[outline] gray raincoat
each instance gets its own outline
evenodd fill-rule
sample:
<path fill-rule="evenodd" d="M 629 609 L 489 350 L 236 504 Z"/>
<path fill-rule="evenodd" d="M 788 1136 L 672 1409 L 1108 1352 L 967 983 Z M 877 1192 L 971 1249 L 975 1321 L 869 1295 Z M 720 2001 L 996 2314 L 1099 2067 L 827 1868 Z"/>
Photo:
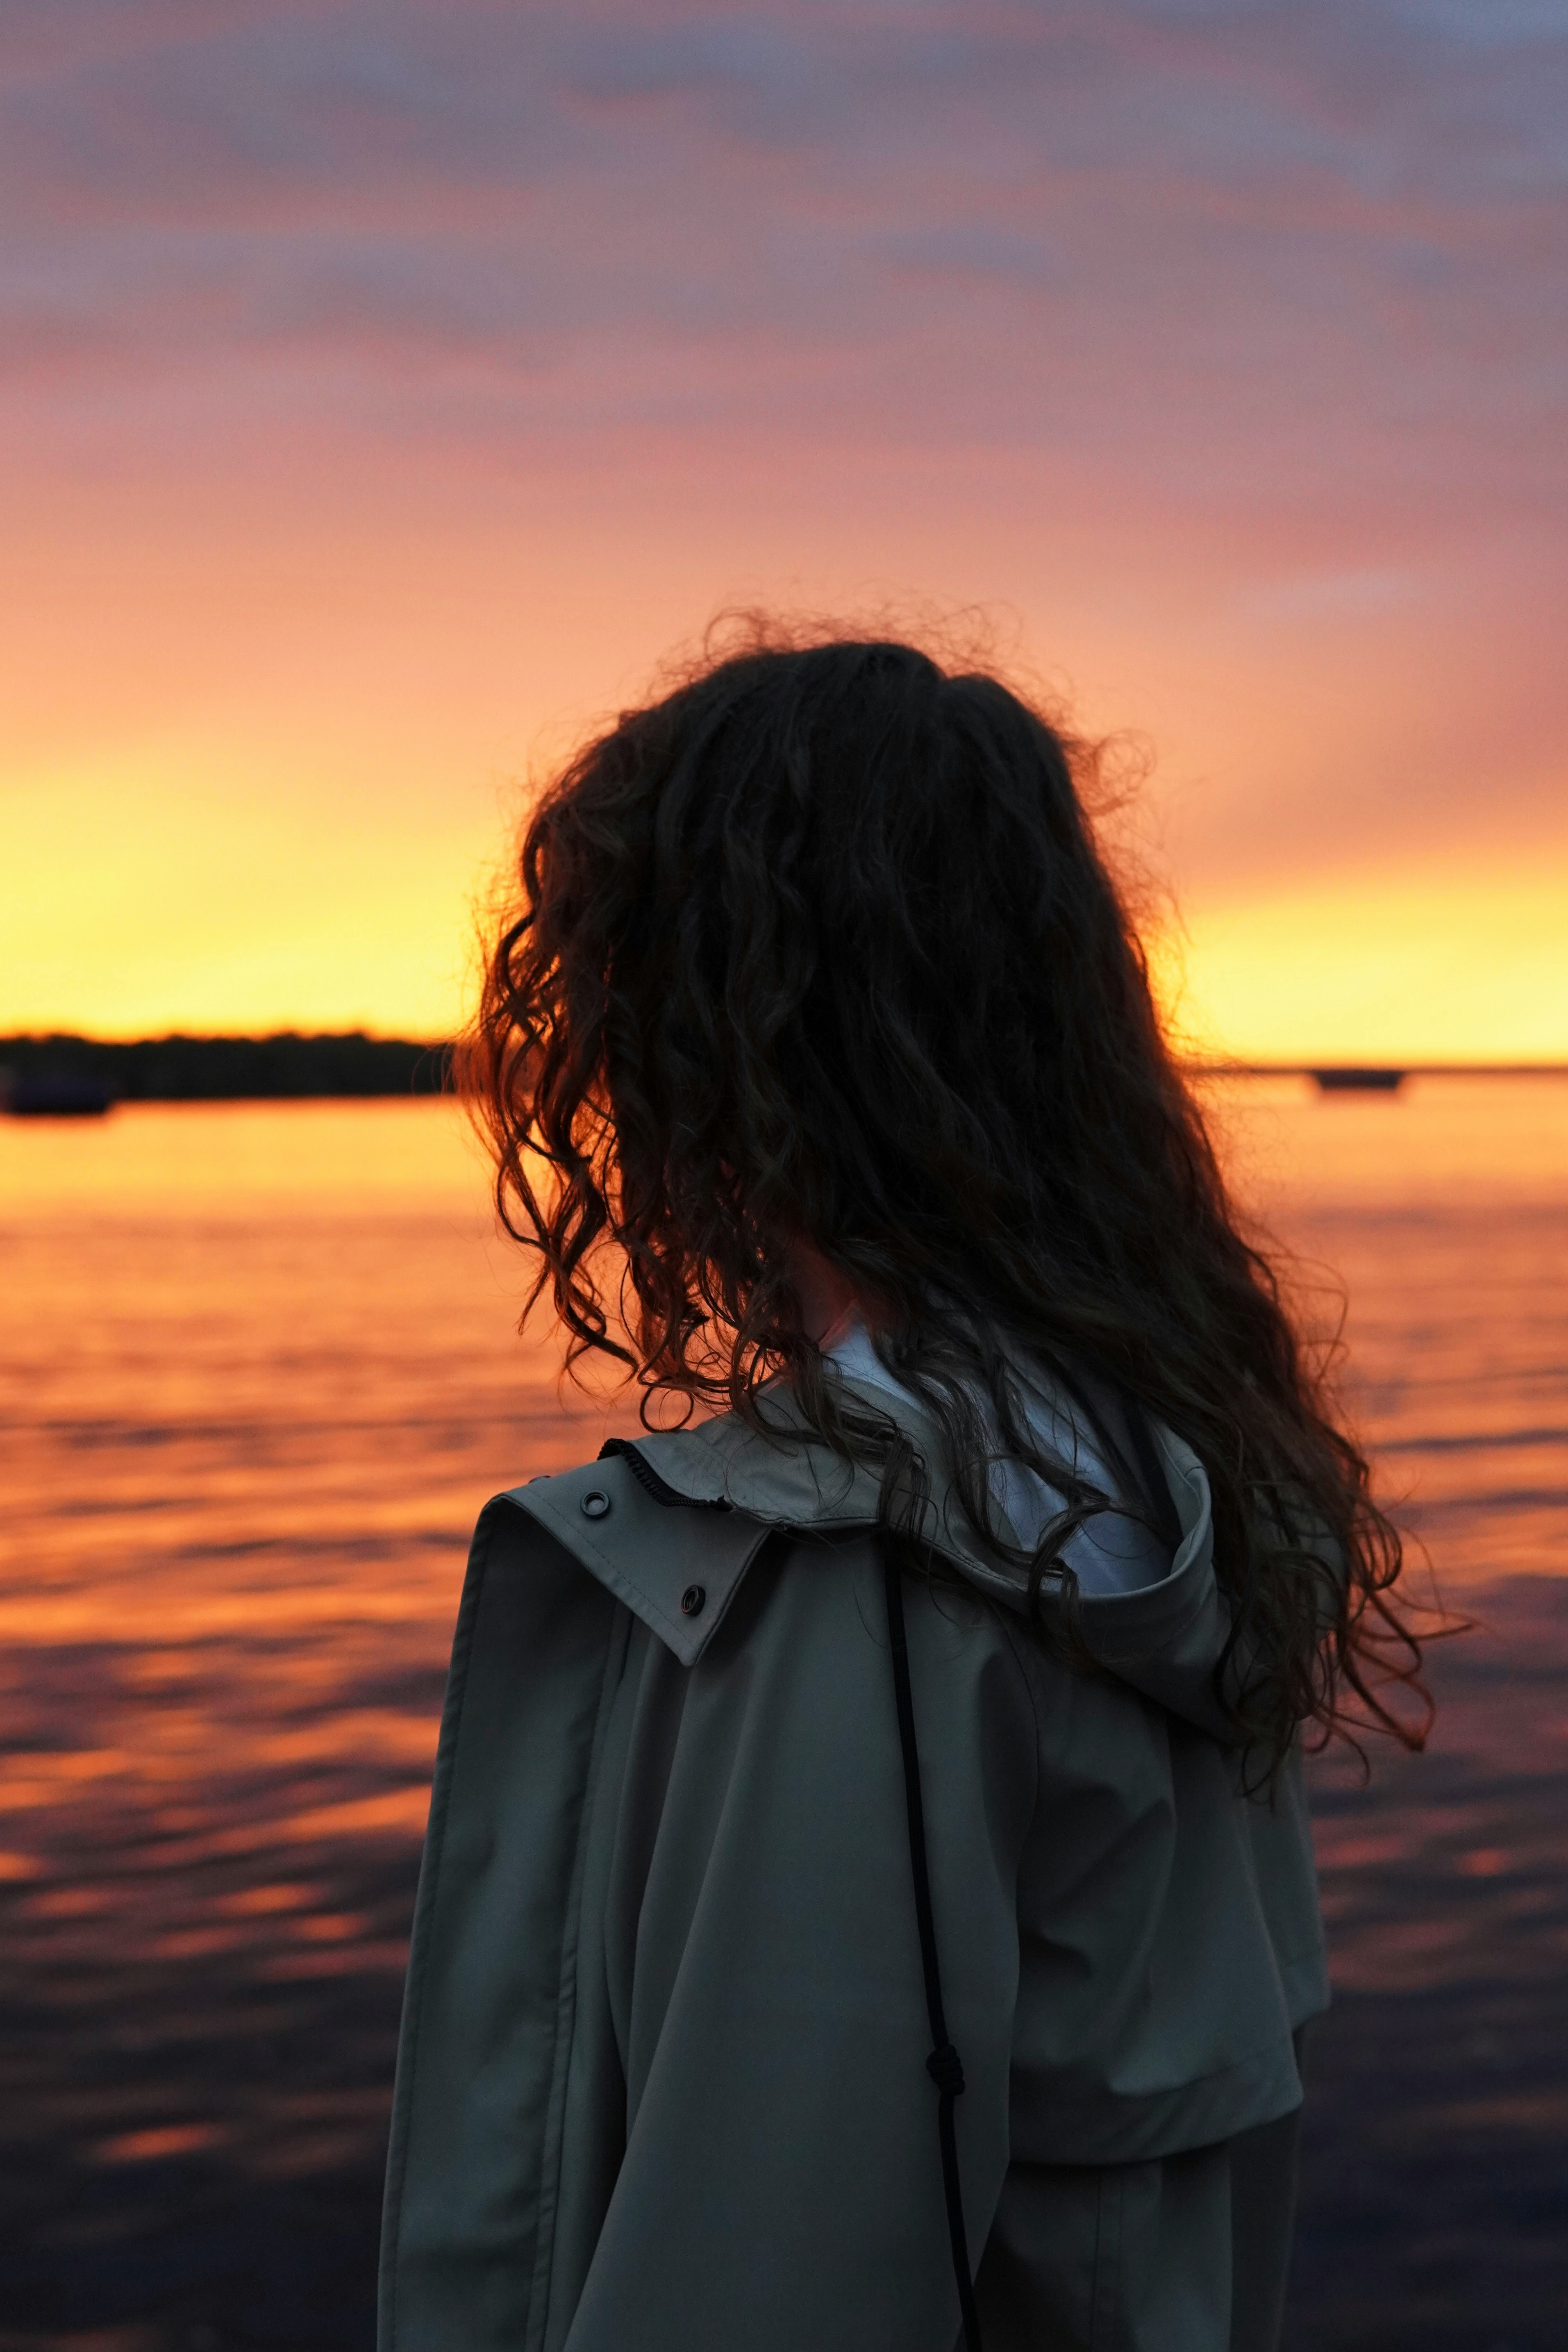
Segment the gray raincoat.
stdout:
<path fill-rule="evenodd" d="M 777 1443 L 724 1417 L 497 1498 L 479 1520 L 459 1615 L 416 1920 L 395 2094 L 382 2268 L 381 2352 L 952 2352 L 960 2321 L 947 2233 L 876 1518 L 877 1480 L 805 1439 Z M 1321 1925 L 1299 1765 L 1289 1766 L 1272 1803 L 1245 1796 L 1209 1679 L 1225 1633 L 1204 1468 L 1179 1438 L 1154 1432 L 1183 1537 L 1167 1580 L 1081 1605 L 1098 1675 L 1059 1664 L 1025 1627 L 1017 1585 L 935 1511 L 931 1538 L 963 1581 L 903 1580 L 942 1990 L 968 2084 L 956 2109 L 963 2200 L 987 2352 L 1259 2352 L 1274 2339 L 1289 2233 L 1289 2142 L 1301 2095 L 1292 2032 L 1328 2002 Z"/>

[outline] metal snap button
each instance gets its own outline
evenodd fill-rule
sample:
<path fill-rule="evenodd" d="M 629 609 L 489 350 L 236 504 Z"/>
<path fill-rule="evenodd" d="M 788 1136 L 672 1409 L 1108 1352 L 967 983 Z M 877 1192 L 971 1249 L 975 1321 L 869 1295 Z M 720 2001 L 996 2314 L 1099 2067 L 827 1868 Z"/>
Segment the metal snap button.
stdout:
<path fill-rule="evenodd" d="M 693 1584 L 686 1589 L 679 1602 L 682 1613 L 692 1618 L 700 1612 L 705 1603 L 706 1596 L 705 1590 L 700 1584 Z"/>
<path fill-rule="evenodd" d="M 581 1507 L 583 1514 L 592 1519 L 602 1518 L 611 1511 L 611 1501 L 609 1496 L 602 1490 L 595 1489 L 587 1491 L 582 1497 Z"/>

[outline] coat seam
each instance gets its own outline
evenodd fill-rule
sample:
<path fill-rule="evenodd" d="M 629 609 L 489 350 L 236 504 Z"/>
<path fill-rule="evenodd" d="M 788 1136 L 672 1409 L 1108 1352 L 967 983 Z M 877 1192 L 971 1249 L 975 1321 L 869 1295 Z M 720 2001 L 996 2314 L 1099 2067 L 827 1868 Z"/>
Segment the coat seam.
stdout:
<path fill-rule="evenodd" d="M 1288 2026 L 1263 2042 L 1253 2044 L 1246 2052 L 1201 2074 L 1189 2076 L 1161 2090 L 1110 2095 L 1110 2105 L 1125 2110 L 1151 2106 L 1224 2084 L 1228 2078 L 1248 2071 L 1289 2044 L 1293 2029 Z M 1076 2106 L 1089 2105 L 1087 2101 L 1058 2100 L 1053 2103 L 1070 2114 Z M 1108 2103 L 1102 2098 L 1095 2103 L 1101 2107 Z"/>
<path fill-rule="evenodd" d="M 1044 1724 L 1038 1696 L 1026 1659 L 1015 1637 L 1015 1629 L 997 1612 L 995 1621 L 1016 1675 L 1024 1685 L 1035 1734 L 1033 1745 L 1034 1787 L 1030 1811 L 1030 1827 L 1032 1831 L 1040 1806 L 1043 1779 L 1041 1755 Z"/>
<path fill-rule="evenodd" d="M 1126 2181 L 1121 2168 L 1108 2168 L 1098 2183 L 1095 2260 L 1091 2284 L 1090 2344 L 1093 2352 L 1115 2352 L 1116 2321 L 1121 2284 L 1121 2252 Z"/>
<path fill-rule="evenodd" d="M 534 2352 L 543 2342 L 548 2322 L 564 2140 L 564 2115 L 574 2040 L 582 1906 L 590 1818 L 598 1785 L 608 1720 L 625 1663 L 631 1615 L 624 1601 L 616 1600 L 606 1642 L 588 1766 L 580 1800 L 566 1912 L 562 1938 L 551 2078 L 539 2187 L 539 2213 L 534 2265 L 524 2337 L 525 2352 Z"/>

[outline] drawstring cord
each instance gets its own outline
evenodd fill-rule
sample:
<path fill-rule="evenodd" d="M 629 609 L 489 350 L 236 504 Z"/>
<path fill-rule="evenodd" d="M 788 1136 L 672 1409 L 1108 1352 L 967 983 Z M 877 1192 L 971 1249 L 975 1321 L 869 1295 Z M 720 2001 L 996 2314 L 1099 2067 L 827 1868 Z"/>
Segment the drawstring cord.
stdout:
<path fill-rule="evenodd" d="M 955 2134 L 954 2105 L 965 2087 L 962 2061 L 948 2034 L 943 2007 L 931 1900 L 900 1565 L 889 1546 L 884 1552 L 884 1587 L 902 1759 L 910 1861 L 929 2024 L 933 2045 L 925 2065 L 939 2093 L 938 2125 L 944 2192 L 954 2275 L 957 2285 L 965 2352 L 983 2352 L 969 2264 Z"/>

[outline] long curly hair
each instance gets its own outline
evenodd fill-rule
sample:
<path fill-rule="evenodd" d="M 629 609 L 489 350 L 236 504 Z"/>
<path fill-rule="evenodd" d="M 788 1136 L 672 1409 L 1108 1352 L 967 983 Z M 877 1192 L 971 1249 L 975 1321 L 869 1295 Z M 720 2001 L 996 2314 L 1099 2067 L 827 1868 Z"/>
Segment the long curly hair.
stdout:
<path fill-rule="evenodd" d="M 1212 1486 L 1216 1570 L 1233 1621 L 1215 1687 L 1270 1775 L 1303 1726 L 1382 1728 L 1419 1746 L 1430 1711 L 1407 1612 L 1394 1603 L 1401 1538 L 1370 1495 L 1368 1465 L 1337 1414 L 1325 1368 L 1292 1328 L 1275 1265 L 1240 1228 L 1202 1113 L 1161 1030 L 1142 943 L 1092 829 L 1094 754 L 991 675 L 952 669 L 908 644 L 756 632 L 580 749 L 532 811 L 457 1072 L 493 1149 L 501 1219 L 539 1257 L 529 1308 L 548 1290 L 577 1361 L 587 1350 L 619 1360 L 645 1391 L 768 1424 L 767 1383 L 783 1376 L 810 1429 L 840 1453 L 881 1463 L 885 1526 L 910 1538 L 922 1527 L 931 1470 L 886 1419 L 848 1399 L 804 1323 L 793 1259 L 804 1241 L 854 1287 L 880 1355 L 940 1429 L 961 1505 L 982 1542 L 1021 1567 L 1041 1633 L 1073 1650 L 1076 1583 L 1061 1546 L 1107 1500 L 1042 1449 L 1024 1401 L 1031 1368 L 1079 1402 L 1117 1459 L 1107 1398 L 1159 1418 L 1197 1452 Z M 1001 1451 L 1035 1467 L 1066 1500 L 1037 1546 L 1021 1555 L 995 1525 L 991 1468 Z"/>

